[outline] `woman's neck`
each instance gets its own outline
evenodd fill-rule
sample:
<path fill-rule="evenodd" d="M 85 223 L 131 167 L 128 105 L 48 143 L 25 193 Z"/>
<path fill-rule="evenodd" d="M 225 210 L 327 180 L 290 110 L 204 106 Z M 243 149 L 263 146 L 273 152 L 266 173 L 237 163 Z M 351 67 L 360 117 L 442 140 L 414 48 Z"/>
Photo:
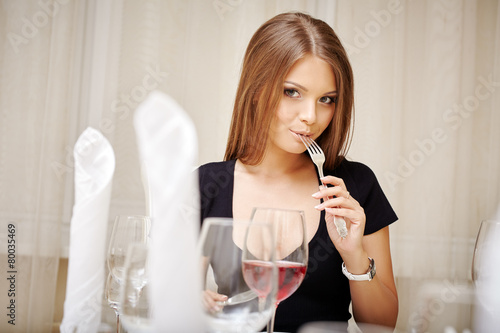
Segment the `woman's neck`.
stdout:
<path fill-rule="evenodd" d="M 257 175 L 273 177 L 280 175 L 291 175 L 301 171 L 305 168 L 310 168 L 311 164 L 310 158 L 305 154 L 294 154 L 282 151 L 274 152 L 267 150 L 261 162 L 257 165 L 250 165 L 241 163 L 247 172 Z"/>

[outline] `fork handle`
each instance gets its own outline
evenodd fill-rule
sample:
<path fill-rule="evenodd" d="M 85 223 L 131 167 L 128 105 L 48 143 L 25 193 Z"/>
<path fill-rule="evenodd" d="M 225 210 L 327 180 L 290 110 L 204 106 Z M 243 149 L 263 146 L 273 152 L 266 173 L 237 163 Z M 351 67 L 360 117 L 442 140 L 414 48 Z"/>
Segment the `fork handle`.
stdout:
<path fill-rule="evenodd" d="M 319 176 L 321 183 L 323 186 L 323 187 L 327 188 L 328 186 L 320 179 L 324 178 L 324 174 L 322 168 L 322 164 L 321 167 L 318 165 L 317 164 L 317 168 Z M 331 199 L 328 195 L 327 198 L 328 200 Z"/>
<path fill-rule="evenodd" d="M 348 233 L 345 220 L 344 218 L 334 215 L 334 223 L 336 227 L 338 234 L 344 239 L 346 238 Z M 328 186 L 321 180 L 324 176 L 323 171 L 318 165 L 318 171 L 322 185 L 326 188 Z M 328 195 L 327 200 L 331 199 Z"/>
<path fill-rule="evenodd" d="M 336 227 L 337 231 L 342 238 L 345 239 L 348 233 L 345 220 L 343 217 L 341 217 L 334 215 L 334 223 Z M 321 181 L 322 185 L 326 188 L 327 186 L 326 184 Z M 321 171 L 320 173 L 320 178 L 323 178 Z M 329 198 L 331 197 L 327 196 L 327 200 L 331 199 Z"/>
<path fill-rule="evenodd" d="M 346 238 L 348 233 L 345 220 L 343 217 L 341 217 L 334 215 L 334 223 L 336 227 L 337 231 L 341 237 L 341 238 L 345 239 Z"/>

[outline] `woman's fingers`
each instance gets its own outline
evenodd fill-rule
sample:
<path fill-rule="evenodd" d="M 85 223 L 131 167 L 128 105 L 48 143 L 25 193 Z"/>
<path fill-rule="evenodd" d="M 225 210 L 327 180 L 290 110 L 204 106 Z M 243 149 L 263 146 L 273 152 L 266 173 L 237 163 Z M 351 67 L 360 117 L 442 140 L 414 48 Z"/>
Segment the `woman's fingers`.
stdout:
<path fill-rule="evenodd" d="M 348 190 L 344 188 L 341 186 L 334 186 L 332 187 L 320 186 L 319 191 L 313 194 L 312 196 L 317 199 L 325 199 L 335 197 L 341 198 L 350 199 L 352 198 Z"/>
<path fill-rule="evenodd" d="M 319 187 L 319 191 L 311 195 L 315 198 L 323 201 L 314 208 L 321 211 L 324 210 L 328 233 L 331 239 L 341 256 L 351 253 L 359 252 L 363 247 L 362 242 L 366 220 L 366 216 L 363 208 L 360 204 L 349 192 L 343 180 L 340 178 L 332 176 L 327 176 L 320 179 L 324 185 Z M 347 237 L 341 237 L 337 229 L 336 222 L 342 217 L 346 223 L 347 233 Z"/>
<path fill-rule="evenodd" d="M 318 210 L 323 210 L 327 213 L 326 217 L 329 225 L 332 228 L 335 218 L 342 217 L 346 222 L 346 226 L 348 230 L 348 238 L 356 237 L 354 238 L 359 238 L 363 230 L 366 217 L 364 213 L 364 210 L 356 199 L 351 196 L 345 185 L 344 181 L 340 178 L 332 176 L 326 176 L 321 179 L 325 185 L 334 185 L 329 187 L 325 186 L 320 186 L 320 190 L 312 195 L 315 199 L 321 199 L 323 202 L 314 207 Z M 336 237 L 337 232 L 330 234 Z"/>
<path fill-rule="evenodd" d="M 314 207 L 319 210 L 323 210 L 324 208 L 331 207 L 341 207 L 353 209 L 357 207 L 355 202 L 351 199 L 348 199 L 344 197 L 332 197 L 328 196 L 327 198 L 326 194 L 324 197 L 318 197 L 317 199 L 323 198 L 323 202 Z"/>
<path fill-rule="evenodd" d="M 352 209 L 337 207 L 333 207 L 333 208 L 328 207 L 324 209 L 327 213 L 335 216 L 339 216 L 349 220 L 351 224 L 355 225 L 359 225 L 363 222 L 364 214 L 358 211 L 356 211 Z"/>
<path fill-rule="evenodd" d="M 332 176 L 328 175 L 330 176 L 326 176 L 320 179 L 321 180 L 323 184 L 330 184 L 336 187 L 340 187 L 345 190 L 346 190 L 346 186 L 342 178 L 340 178 Z"/>
<path fill-rule="evenodd" d="M 223 306 L 223 305 L 220 303 L 225 301 L 229 298 L 225 295 L 219 294 L 213 291 L 209 290 L 205 290 L 204 292 L 203 290 L 203 302 L 206 309 L 211 312 L 214 313 L 222 310 Z"/>

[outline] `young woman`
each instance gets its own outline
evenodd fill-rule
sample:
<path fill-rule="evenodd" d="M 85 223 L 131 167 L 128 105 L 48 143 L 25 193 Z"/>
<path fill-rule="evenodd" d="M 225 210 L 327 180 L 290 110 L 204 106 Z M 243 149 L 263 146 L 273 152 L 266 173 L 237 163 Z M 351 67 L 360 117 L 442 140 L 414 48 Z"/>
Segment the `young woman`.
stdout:
<path fill-rule="evenodd" d="M 345 51 L 335 33 L 326 23 L 301 13 L 288 13 L 278 15 L 262 25 L 253 36 L 247 48 L 235 102 L 224 162 L 210 163 L 199 167 L 202 217 L 218 217 L 249 218 L 253 207 L 271 207 L 305 211 L 309 244 L 309 264 L 306 277 L 297 291 L 278 306 L 275 322 L 275 331 L 295 332 L 302 324 L 313 321 L 346 321 L 350 318 L 349 305 L 351 301 L 355 321 L 394 327 L 397 319 L 398 301 L 392 268 L 388 226 L 397 218 L 371 170 L 363 164 L 346 160 L 345 155 L 348 146 L 353 108 L 353 74 Z M 324 183 L 329 186 L 321 187 L 316 169 L 301 140 L 301 135 L 310 137 L 322 147 L 326 157 Z M 347 222 L 348 235 L 344 238 L 340 237 L 333 223 L 334 215 L 343 217 Z M 213 295 L 214 299 L 223 299 L 224 295 Z"/>

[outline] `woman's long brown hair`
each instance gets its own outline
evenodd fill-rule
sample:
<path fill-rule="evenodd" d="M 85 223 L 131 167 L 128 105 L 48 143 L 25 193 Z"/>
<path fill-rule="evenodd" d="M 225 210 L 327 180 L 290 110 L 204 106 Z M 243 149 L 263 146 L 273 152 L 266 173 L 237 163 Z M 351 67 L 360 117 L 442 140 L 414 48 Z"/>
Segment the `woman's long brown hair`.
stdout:
<path fill-rule="evenodd" d="M 329 63 L 335 76 L 339 96 L 332 121 L 317 140 L 326 155 L 325 168 L 332 169 L 342 161 L 348 149 L 351 138 L 351 121 L 353 113 L 354 95 L 353 73 L 345 50 L 331 27 L 324 22 L 302 13 L 286 13 L 277 15 L 262 25 L 253 36 L 246 50 L 239 85 L 237 90 L 228 140 L 224 160 L 240 159 L 245 164 L 257 165 L 262 161 L 267 143 L 270 125 L 282 97 L 285 78 L 292 66 L 300 59 L 309 54 L 314 55 Z"/>

